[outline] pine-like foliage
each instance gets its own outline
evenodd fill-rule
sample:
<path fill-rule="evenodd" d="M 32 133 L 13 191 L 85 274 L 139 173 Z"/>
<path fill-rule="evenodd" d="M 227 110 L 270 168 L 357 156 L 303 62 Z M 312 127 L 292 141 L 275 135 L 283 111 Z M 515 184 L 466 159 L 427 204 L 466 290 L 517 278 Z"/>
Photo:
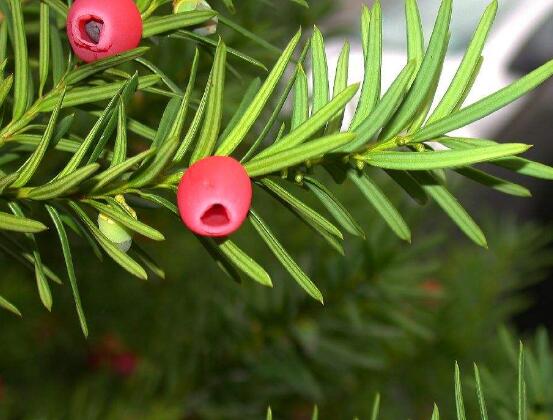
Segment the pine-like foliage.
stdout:
<path fill-rule="evenodd" d="M 406 0 L 408 61 L 387 92 L 381 92 L 382 22 L 380 3 L 362 12 L 362 42 L 366 61 L 363 83 L 347 86 L 349 45 L 345 44 L 339 60 L 332 93 L 329 86 L 328 69 L 323 36 L 317 27 L 303 45 L 300 31 L 291 40 L 263 80 L 255 79 L 244 93 L 234 114 L 226 123 L 223 115 L 225 90 L 237 74 L 228 59 L 232 56 L 259 68 L 266 68 L 259 60 L 226 46 L 225 40 L 201 36 L 187 30 L 217 16 L 221 24 L 271 50 L 275 47 L 213 10 L 172 14 L 166 0 L 138 0 L 144 21 L 143 47 L 90 64 L 77 63 L 66 45 L 64 24 L 68 6 L 60 0 L 29 1 L 0 0 L 0 9 L 4 16 L 0 28 L 0 97 L 4 118 L 0 131 L 1 167 L 0 192 L 4 208 L 0 214 L 0 249 L 35 272 L 38 293 L 46 309 L 52 307 L 51 283 L 62 283 L 42 257 L 40 233 L 50 227 L 57 232 L 83 331 L 88 332 L 80 300 L 71 249 L 72 234 L 85 238 L 96 255 L 104 253 L 137 278 L 146 279 L 149 272 L 162 277 L 164 272 L 136 245 L 127 255 L 106 237 L 95 222 L 99 212 L 134 233 L 159 242 L 165 235 L 135 217 L 118 197 L 124 196 L 131 207 L 156 207 L 176 214 L 175 189 L 187 166 L 209 155 L 231 155 L 241 161 L 257 186 L 276 201 L 275 211 L 289 210 L 340 254 L 344 232 L 363 238 L 363 229 L 332 191 L 323 173 L 329 173 L 337 186 L 351 182 L 397 236 L 410 242 L 410 227 L 375 180 L 374 173 L 382 169 L 418 203 L 434 200 L 472 241 L 482 246 L 488 246 L 483 232 L 444 184 L 448 169 L 507 194 L 528 196 L 527 189 L 472 167 L 484 161 L 529 176 L 553 180 L 553 168 L 519 157 L 529 146 L 522 144 L 499 144 L 491 140 L 450 137 L 447 133 L 493 113 L 538 86 L 553 74 L 553 60 L 505 88 L 473 104 L 463 104 L 482 65 L 482 50 L 497 9 L 496 0 L 487 8 L 456 75 L 443 98 L 434 98 L 448 44 L 452 0 L 443 0 L 426 50 L 416 0 Z M 197 49 L 183 87 L 143 56 L 165 36 L 187 43 L 192 42 L 209 47 L 204 55 Z M 272 286 L 271 277 L 261 265 L 249 257 L 233 239 L 215 240 L 198 238 L 225 272 L 237 281 L 244 275 L 265 286 Z M 271 227 L 270 215 L 261 215 L 255 202 L 248 219 L 258 236 L 307 294 L 323 303 L 322 293 L 284 248 Z M 165 100 L 164 114 L 159 122 L 139 121 L 128 114 L 129 103 L 139 95 L 155 104 Z M 200 62 L 209 58 L 212 51 L 214 57 L 206 85 L 198 87 Z M 293 192 L 298 187 L 319 201 L 327 216 Z M 360 93 L 352 123 L 343 124 L 344 109 Z M 143 151 L 130 157 L 131 138 L 148 145 Z M 304 61 L 311 56 L 312 84 L 310 96 Z M 18 308 L 0 296 L 0 305 L 19 315 Z M 51 164 L 58 152 L 63 153 L 61 169 Z M 288 119 L 283 107 L 291 96 L 292 114 Z M 94 120 L 89 124 L 79 119 L 84 115 Z M 437 142 L 448 150 L 434 150 Z M 260 119 L 268 108 L 269 119 Z M 232 0 L 223 2 L 233 10 Z M 200 89 L 199 102 L 193 93 Z"/>
<path fill-rule="evenodd" d="M 523 346 L 520 342 L 517 363 L 517 375 L 516 408 L 516 414 L 512 417 L 508 410 L 502 411 L 502 417 L 508 419 L 527 420 L 529 408 L 526 392 L 525 367 L 525 359 Z M 467 416 L 465 408 L 465 402 L 463 394 L 463 388 L 461 380 L 461 372 L 458 364 L 456 362 L 454 376 L 454 394 L 457 420 L 466 420 Z M 474 381 L 480 415 L 479 420 L 489 420 L 488 411 L 479 368 L 474 363 Z M 377 393 L 372 406 L 371 420 L 378 420 L 380 417 L 381 396 Z M 435 404 L 429 420 L 440 420 L 440 411 L 437 405 Z M 319 412 L 316 406 L 310 419 L 315 420 L 319 420 Z M 266 420 L 272 420 L 274 416 L 270 407 L 267 411 Z M 541 338 L 546 340 L 544 343 L 547 346 L 547 336 L 542 335 Z"/>

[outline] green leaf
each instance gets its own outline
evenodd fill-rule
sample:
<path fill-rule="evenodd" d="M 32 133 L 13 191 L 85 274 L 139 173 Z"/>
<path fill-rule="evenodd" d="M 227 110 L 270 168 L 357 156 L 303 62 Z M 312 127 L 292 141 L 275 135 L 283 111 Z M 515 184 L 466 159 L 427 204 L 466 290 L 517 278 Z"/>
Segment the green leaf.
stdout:
<path fill-rule="evenodd" d="M 166 239 L 163 234 L 157 230 L 139 221 L 128 214 L 114 207 L 103 204 L 93 200 L 84 200 L 81 202 L 88 204 L 111 219 L 123 225 L 129 229 L 155 241 L 162 241 Z"/>
<path fill-rule="evenodd" d="M 252 208 L 249 215 L 249 219 L 255 229 L 267 245 L 271 251 L 279 261 L 295 280 L 309 295 L 322 304 L 324 303 L 322 294 L 316 286 L 297 264 L 284 248 L 272 232 L 269 227 L 257 213 Z"/>
<path fill-rule="evenodd" d="M 409 172 L 405 171 L 385 170 L 386 173 L 416 202 L 421 205 L 426 204 L 428 200 L 428 196 L 425 192 L 412 176 Z"/>
<path fill-rule="evenodd" d="M 329 212 L 339 224 L 343 228 L 348 232 L 358 237 L 365 238 L 365 234 L 362 228 L 349 212 L 347 209 L 327 187 L 313 177 L 305 176 L 303 178 L 304 185 L 318 198 L 321 203 Z"/>
<path fill-rule="evenodd" d="M 97 73 L 115 67 L 119 65 L 133 60 L 145 54 L 149 49 L 149 47 L 139 47 L 134 49 L 126 51 L 116 55 L 95 61 L 78 67 L 74 70 L 68 73 L 65 79 L 68 85 L 76 84 Z"/>
<path fill-rule="evenodd" d="M 296 80 L 294 87 L 294 95 L 291 125 L 292 131 L 304 123 L 309 117 L 309 107 L 308 84 L 307 77 L 303 69 L 303 65 L 298 68 Z"/>
<path fill-rule="evenodd" d="M 240 161 L 243 162 L 248 161 L 256 151 L 258 147 L 266 138 L 274 126 L 283 108 L 294 85 L 306 56 L 308 52 L 309 42 L 304 47 L 296 64 L 296 69 L 291 78 L 289 78 L 285 87 L 280 95 L 278 100 L 274 106 L 270 117 L 257 138 L 252 144 L 247 152 Z M 279 139 L 283 133 L 283 130 L 281 134 L 279 131 L 277 139 Z M 227 136 L 222 136 L 223 138 Z"/>
<path fill-rule="evenodd" d="M 493 165 L 503 167 L 522 175 L 549 180 L 553 180 L 553 167 L 529 160 L 524 158 L 516 157 L 509 157 L 495 160 L 489 163 Z M 455 150 L 463 150 L 470 149 L 476 146 L 483 147 L 499 144 L 497 142 L 489 140 L 466 138 L 450 138 L 448 137 L 439 139 L 438 141 L 448 147 Z"/>
<path fill-rule="evenodd" d="M 108 99 L 113 99 L 128 82 L 125 81 L 109 83 L 104 85 L 89 87 L 91 86 L 71 88 L 67 93 L 63 105 L 64 108 L 73 107 L 96 102 Z M 40 103 L 39 112 L 48 112 L 53 110 L 59 98 L 58 94 L 49 95 Z M 139 76 L 139 81 L 138 88 L 141 89 L 157 84 L 160 79 L 158 75 Z"/>
<path fill-rule="evenodd" d="M 522 342 L 520 342 L 519 345 L 518 370 L 518 393 L 517 391 L 518 399 L 517 403 L 518 413 L 518 420 L 527 420 L 526 409 L 527 405 L 526 396 L 526 386 L 524 378 L 525 366 L 525 359 L 524 350 Z"/>
<path fill-rule="evenodd" d="M 433 32 L 425 55 L 417 75 L 410 90 L 401 106 L 392 120 L 379 136 L 383 139 L 391 138 L 406 128 L 419 111 L 425 104 L 431 92 L 441 68 L 443 57 L 447 48 L 449 28 L 451 18 L 452 6 L 452 0 L 443 0 L 440 7 Z"/>
<path fill-rule="evenodd" d="M 334 98 L 304 123 L 277 142 L 267 148 L 258 154 L 254 159 L 264 158 L 275 153 L 296 147 L 306 141 L 309 137 L 313 135 L 338 113 L 342 110 L 355 94 L 358 88 L 357 83 L 350 86 Z"/>
<path fill-rule="evenodd" d="M 29 65 L 27 45 L 23 16 L 21 0 L 7 0 L 10 7 L 11 15 L 8 19 L 11 19 L 11 31 L 10 33 L 14 50 L 15 64 L 15 77 L 13 103 L 13 119 L 17 120 L 25 113 L 28 104 L 29 82 Z"/>
<path fill-rule="evenodd" d="M 300 39 L 301 32 L 298 32 L 282 54 L 254 99 L 244 114 L 240 121 L 236 126 L 221 143 L 215 155 L 227 155 L 231 154 L 244 138 L 253 125 L 257 120 L 263 109 L 277 85 L 283 74 Z"/>
<path fill-rule="evenodd" d="M 449 33 L 446 42 L 446 47 L 440 51 L 439 63 L 438 66 L 440 70 L 437 71 L 433 80 L 427 96 L 414 117 L 407 130 L 408 134 L 415 132 L 421 128 L 424 125 L 435 98 L 440 80 L 441 73 L 447 52 L 447 46 L 451 37 Z"/>
<path fill-rule="evenodd" d="M 417 2 L 417 0 L 406 0 L 405 5 L 406 24 L 407 32 L 408 54 L 408 60 L 410 61 L 414 60 L 417 64 L 417 69 L 419 68 L 424 57 L 424 36 L 422 23 L 420 13 Z"/>
<path fill-rule="evenodd" d="M 195 83 L 197 72 L 199 64 L 199 51 L 196 49 L 189 76 L 188 81 L 187 87 L 182 99 L 178 112 L 175 117 L 172 125 L 167 136 L 169 138 L 175 137 L 180 138 L 182 131 L 186 118 L 193 90 Z"/>
<path fill-rule="evenodd" d="M 439 408 L 438 407 L 435 403 L 432 415 L 431 420 L 440 420 Z"/>
<path fill-rule="evenodd" d="M 531 197 L 531 192 L 526 188 L 518 184 L 513 183 L 498 177 L 489 174 L 483 171 L 470 167 L 456 169 L 456 172 L 465 177 L 473 181 L 501 192 L 507 194 L 520 197 Z"/>
<path fill-rule="evenodd" d="M 363 52 L 363 56 L 366 58 L 368 51 L 369 44 L 370 28 L 371 13 L 369 8 L 366 4 L 362 4 L 361 9 L 362 7 L 361 14 L 361 39 Z"/>
<path fill-rule="evenodd" d="M 235 31 L 248 39 L 264 48 L 273 53 L 277 54 L 281 54 L 282 52 L 279 48 L 266 41 L 266 40 L 229 19 L 222 15 L 218 15 L 219 22 Z"/>
<path fill-rule="evenodd" d="M 34 261 L 34 267 L 37 289 L 42 303 L 48 311 L 51 311 L 53 301 L 49 284 L 45 275 L 45 270 L 43 266 L 41 257 L 35 237 L 32 233 L 26 233 L 26 235 L 32 248 L 32 257 Z M 24 214 L 19 204 L 15 202 L 10 202 L 8 204 L 15 217 L 24 218 Z"/>
<path fill-rule="evenodd" d="M 11 303 L 6 299 L 1 296 L 0 297 L 0 307 L 20 317 L 22 316 L 22 315 L 18 308 Z"/>
<path fill-rule="evenodd" d="M 25 189 L 21 189 L 18 195 L 24 197 L 35 200 L 48 200 L 59 197 L 71 191 L 98 170 L 100 165 L 96 163 L 95 164 L 91 164 L 76 170 L 69 174 L 58 178 L 44 185 L 37 187 Z"/>
<path fill-rule="evenodd" d="M 347 171 L 348 177 L 355 185 L 381 216 L 396 235 L 401 239 L 410 242 L 411 240 L 411 233 L 407 224 L 399 212 L 381 190 L 367 174 L 352 168 Z"/>
<path fill-rule="evenodd" d="M 52 307 L 53 302 L 51 292 L 51 290 L 44 273 L 42 267 L 38 261 L 35 256 L 35 272 L 37 287 L 39 292 L 39 296 L 44 306 L 50 311 Z"/>
<path fill-rule="evenodd" d="M 553 180 L 553 167 L 541 163 L 518 157 L 506 158 L 498 159 L 490 163 L 496 166 L 499 166 L 510 170 L 522 175 L 549 180 Z"/>
<path fill-rule="evenodd" d="M 138 121 L 128 117 L 127 120 L 127 126 L 128 130 L 142 137 L 147 140 L 153 141 L 155 137 L 156 133 L 153 129 L 144 124 L 143 124 Z"/>
<path fill-rule="evenodd" d="M 460 372 L 459 367 L 457 363 L 455 363 L 455 396 L 456 404 L 457 418 L 460 420 L 466 420 L 465 410 L 463 400 Z"/>
<path fill-rule="evenodd" d="M 184 157 L 189 148 L 193 141 L 200 127 L 206 108 L 208 100 L 210 89 L 211 82 L 209 77 L 198 108 L 190 125 L 184 139 L 178 147 L 178 148 L 172 161 L 176 162 L 181 161 Z M 193 87 L 193 83 L 189 83 L 190 93 Z M 193 80 L 189 78 L 189 82 L 193 82 Z M 210 75 L 211 78 L 211 72 Z"/>
<path fill-rule="evenodd" d="M 88 338 L 88 329 L 85 315 L 83 310 L 73 263 L 70 246 L 65 228 L 58 212 L 55 208 L 49 205 L 45 206 L 56 228 L 60 241 L 68 275 L 72 291 L 77 313 L 84 336 Z"/>
<path fill-rule="evenodd" d="M 346 40 L 337 61 L 336 72 L 333 87 L 333 99 L 347 88 L 349 68 L 349 63 L 350 45 Z M 329 134 L 340 131 L 342 125 L 344 112 L 340 112 L 329 122 L 326 129 L 326 133 Z M 296 127 L 292 127 L 293 130 Z"/>
<path fill-rule="evenodd" d="M 308 4 L 307 0 L 289 0 L 300 5 L 304 7 L 309 8 L 309 4 Z"/>
<path fill-rule="evenodd" d="M 209 79 L 209 94 L 207 102 L 207 107 L 204 124 L 197 144 L 192 155 L 190 162 L 192 164 L 199 160 L 208 156 L 212 153 L 218 138 L 222 119 L 223 105 L 223 98 L 225 82 L 226 48 L 224 42 L 220 39 L 219 44 L 217 48 L 213 65 Z"/>
<path fill-rule="evenodd" d="M 124 101 L 120 100 L 118 104 L 117 115 L 117 134 L 116 136 L 112 159 L 110 163 L 110 167 L 116 166 L 120 164 L 125 161 L 127 154 L 127 137 L 126 116 L 125 105 Z"/>
<path fill-rule="evenodd" d="M 110 168 L 99 174 L 95 176 L 92 180 L 95 184 L 91 191 L 92 193 L 96 192 L 100 190 L 105 186 L 112 182 L 145 159 L 150 156 L 154 154 L 156 150 L 155 148 L 151 148 L 147 150 L 114 166 L 110 166 Z"/>
<path fill-rule="evenodd" d="M 147 269 L 160 279 L 165 279 L 165 271 L 160 267 L 156 263 L 143 249 L 138 246 L 135 242 L 132 247 L 132 251 L 144 265 Z"/>
<path fill-rule="evenodd" d="M 205 249 L 213 259 L 221 270 L 232 280 L 239 284 L 241 283 L 241 279 L 239 271 L 235 267 L 227 257 L 219 248 L 213 239 L 199 236 L 200 235 L 195 235 Z"/>
<path fill-rule="evenodd" d="M 88 164 L 96 162 L 101 155 L 106 151 L 106 145 L 110 139 L 116 127 L 118 131 L 116 141 L 116 147 L 119 141 L 118 150 L 113 151 L 118 153 L 112 158 L 111 164 L 113 164 L 113 159 L 117 160 L 120 157 L 117 154 L 126 155 L 126 125 L 130 124 L 126 115 L 126 107 L 134 95 L 138 87 L 138 72 L 135 72 L 127 81 L 118 96 L 118 111 L 112 110 L 108 118 L 107 123 L 103 123 L 103 130 L 87 162 Z M 97 117 L 102 118 L 103 113 L 99 113 Z"/>
<path fill-rule="evenodd" d="M 369 152 L 362 156 L 362 160 L 370 165 L 386 169 L 405 170 L 425 170 L 466 166 L 522 153 L 529 149 L 531 146 L 523 144 L 512 143 L 492 146 L 479 147 L 468 150 L 428 151 L 423 153 L 417 152 L 401 152 L 397 151 L 375 152 Z"/>
<path fill-rule="evenodd" d="M 484 61 L 484 57 L 482 55 L 478 60 L 473 73 L 470 78 L 468 82 L 464 92 L 453 111 L 458 111 L 463 106 L 475 83 L 480 71 Z"/>
<path fill-rule="evenodd" d="M 160 146 L 169 136 L 170 131 L 176 118 L 183 99 L 182 97 L 175 97 L 170 99 L 165 108 L 157 129 L 152 145 L 156 147 Z"/>
<path fill-rule="evenodd" d="M 63 48 L 61 38 L 58 30 L 56 26 L 52 23 L 50 26 L 50 31 L 49 31 L 51 59 L 52 76 L 53 86 L 57 86 L 63 76 L 65 72 L 65 65 Z"/>
<path fill-rule="evenodd" d="M 153 0 L 137 0 L 136 3 L 139 10 L 142 15 L 148 8 L 151 4 Z"/>
<path fill-rule="evenodd" d="M 435 138 L 449 132 L 468 125 L 502 108 L 534 89 L 546 80 L 553 75 L 553 60 L 552 60 L 508 86 L 495 93 L 490 95 L 467 107 L 455 112 L 440 120 L 429 124 L 413 135 L 411 142 L 420 142 Z"/>
<path fill-rule="evenodd" d="M 117 124 L 118 116 L 113 110 L 109 121 L 106 125 L 87 163 L 92 163 L 96 161 L 101 154 L 114 131 Z M 139 88 L 139 81 L 138 72 L 136 71 L 132 76 L 128 77 L 126 82 L 119 93 L 119 102 L 124 104 L 126 108 L 130 104 L 132 99 Z M 101 112 L 98 116 L 102 116 Z M 128 121 L 127 124 L 131 125 Z M 128 117 L 127 120 L 131 120 Z"/>
<path fill-rule="evenodd" d="M 19 176 L 20 175 L 16 172 L 2 177 L 1 179 L 0 177 L 0 194 L 16 180 Z"/>
<path fill-rule="evenodd" d="M 205 45 L 209 45 L 217 48 L 218 43 L 209 37 L 200 35 L 188 30 L 180 30 L 180 31 L 170 36 L 170 37 L 175 38 L 187 39 L 197 41 Z M 228 54 L 235 56 L 246 62 L 254 65 L 266 71 L 268 70 L 265 65 L 259 61 L 247 55 L 240 51 L 234 49 L 227 46 L 227 50 Z"/>
<path fill-rule="evenodd" d="M 234 112 L 230 120 L 224 130 L 220 135 L 220 138 L 225 138 L 228 134 L 236 125 L 248 107 L 259 90 L 261 83 L 261 79 L 256 77 L 248 86 L 244 94 L 240 103 Z"/>
<path fill-rule="evenodd" d="M 400 105 L 408 89 L 412 77 L 416 69 L 416 62 L 410 61 L 394 81 L 388 90 L 367 118 L 356 127 L 354 131 L 358 134 L 358 139 L 340 151 L 353 152 L 371 140 L 390 119 Z"/>
<path fill-rule="evenodd" d="M 178 95 L 182 95 L 183 93 L 181 89 L 159 68 L 154 64 L 148 60 L 143 57 L 139 57 L 134 60 L 152 71 L 154 74 L 158 75 L 165 85 L 174 93 Z"/>
<path fill-rule="evenodd" d="M 193 26 L 207 21 L 217 15 L 215 11 L 191 11 L 184 13 L 180 13 L 159 17 L 152 17 L 145 20 L 143 24 L 143 30 L 142 37 L 146 38 L 183 28 Z"/>
<path fill-rule="evenodd" d="M 300 164 L 310 159 L 322 156 L 355 139 L 356 135 L 352 133 L 337 133 L 307 142 L 291 149 L 287 149 L 280 151 L 270 153 L 261 158 L 256 158 L 245 164 L 245 169 L 251 177 L 261 176 L 268 174 Z"/>
<path fill-rule="evenodd" d="M 342 240 L 343 236 L 339 229 L 324 217 L 290 193 L 280 185 L 269 179 L 262 179 L 260 182 L 266 189 L 283 202 L 296 214 L 302 219 L 317 226 L 326 232 Z"/>
<path fill-rule="evenodd" d="M 373 404 L 371 418 L 371 420 L 377 420 L 379 415 L 380 407 L 380 394 L 376 394 Z"/>
<path fill-rule="evenodd" d="M 316 404 L 313 409 L 313 411 L 312 415 L 311 420 L 318 420 L 319 418 L 319 412 L 318 407 Z"/>
<path fill-rule="evenodd" d="M 16 135 L 10 138 L 10 142 L 16 143 L 20 145 L 17 151 L 31 152 L 35 151 L 43 136 L 30 134 L 22 134 L 20 135 Z M 74 153 L 78 150 L 81 144 L 79 141 L 70 140 L 66 139 L 60 139 L 55 145 L 55 149 L 61 151 L 65 152 Z"/>
<path fill-rule="evenodd" d="M 469 238 L 482 247 L 487 248 L 487 241 L 482 231 L 472 218 L 460 204 L 455 197 L 428 172 L 418 172 L 416 171 L 411 173 L 430 197 L 436 201 L 436 202 L 444 211 L 459 227 Z"/>
<path fill-rule="evenodd" d="M 0 106 L 2 106 L 13 85 L 13 81 L 14 79 L 13 75 L 9 75 L 9 76 L 0 82 Z"/>
<path fill-rule="evenodd" d="M 109 122 L 111 115 L 117 104 L 119 99 L 120 90 L 117 95 L 113 97 L 96 122 L 78 149 L 71 158 L 64 168 L 56 177 L 56 180 L 67 175 L 76 170 L 81 163 L 97 136 L 100 130 Z"/>
<path fill-rule="evenodd" d="M 329 86 L 328 67 L 326 54 L 323 36 L 319 29 L 315 26 L 311 41 L 312 62 L 313 70 L 313 107 L 312 112 L 315 113 L 327 104 L 329 100 Z"/>
<path fill-rule="evenodd" d="M 36 233 L 41 232 L 48 229 L 44 224 L 38 221 L 30 219 L 23 217 L 12 215 L 4 212 L 0 212 L 0 230 L 5 230 L 17 232 L 30 233 Z"/>
<path fill-rule="evenodd" d="M 113 260 L 130 273 L 139 278 L 145 280 L 147 279 L 147 274 L 143 267 L 126 254 L 124 253 L 102 233 L 79 206 L 75 202 L 71 201 L 68 203 L 75 212 L 84 223 L 88 229 L 104 250 Z"/>
<path fill-rule="evenodd" d="M 35 273 L 35 259 L 22 244 L 14 240 L 13 235 L 2 234 L 1 236 L 9 243 L 0 242 L 0 247 L 4 252 L 15 260 L 19 262 L 26 268 Z M 44 273 L 47 277 L 58 284 L 62 284 L 61 280 L 48 267 L 43 265 Z"/>
<path fill-rule="evenodd" d="M 230 261 L 234 265 L 245 274 L 253 280 L 264 286 L 273 287 L 271 279 L 268 273 L 257 263 L 250 257 L 241 250 L 238 246 L 228 239 L 224 239 L 216 242 L 219 249 Z"/>
<path fill-rule="evenodd" d="M 456 74 L 444 96 L 427 122 L 430 123 L 441 119 L 453 112 L 462 102 L 468 93 L 468 88 L 472 86 L 475 76 L 481 62 L 481 57 L 484 46 L 489 33 L 496 16 L 498 5 L 497 0 L 494 0 L 487 8 L 471 41 Z"/>
<path fill-rule="evenodd" d="M 353 129 L 357 128 L 360 124 L 374 109 L 380 97 L 381 89 L 382 46 L 382 15 L 380 2 L 376 1 L 371 11 L 367 52 L 365 58 L 364 78 L 359 101 L 350 128 Z"/>
<path fill-rule="evenodd" d="M 477 393 L 481 420 L 488 420 L 487 410 L 481 382 L 479 370 L 476 364 L 474 364 L 474 372 L 476 384 Z"/>
<path fill-rule="evenodd" d="M 8 24 L 6 20 L 4 18 L 3 22 L 0 22 L 0 62 L 6 62 L 7 58 L 7 52 L 8 30 Z"/>
<path fill-rule="evenodd" d="M 59 114 L 64 98 L 64 94 L 62 94 L 56 107 L 51 115 L 47 126 L 41 139 L 41 140 L 33 154 L 28 158 L 18 171 L 19 175 L 18 179 L 12 184 L 12 188 L 20 188 L 26 185 L 34 175 L 44 157 L 52 138 Z"/>
<path fill-rule="evenodd" d="M 49 62 L 50 58 L 50 7 L 45 3 L 40 3 L 40 29 L 39 52 L 39 96 L 42 96 L 43 91 L 47 80 L 50 66 Z"/>
<path fill-rule="evenodd" d="M 147 165 L 143 165 L 141 169 L 134 174 L 128 182 L 128 186 L 135 188 L 139 188 L 149 184 L 155 180 L 162 172 L 171 161 L 175 154 L 179 141 L 178 137 L 175 136 L 168 139 L 162 145 L 157 153 L 155 154 L 151 163 Z"/>
<path fill-rule="evenodd" d="M 75 113 L 66 116 L 62 118 L 60 122 L 56 124 L 56 127 L 52 137 L 51 144 L 57 145 L 64 135 L 65 136 L 71 127 L 73 122 L 75 118 Z"/>
<path fill-rule="evenodd" d="M 68 6 L 65 4 L 60 0 L 40 0 L 44 3 L 48 5 L 61 17 L 65 20 L 67 18 L 68 10 Z"/>
<path fill-rule="evenodd" d="M 132 190 L 128 192 L 132 192 L 138 195 L 142 198 L 155 204 L 163 207 L 167 209 L 176 215 L 180 215 L 179 214 L 177 207 L 174 203 L 158 195 L 150 193 L 143 192 L 138 190 Z"/>

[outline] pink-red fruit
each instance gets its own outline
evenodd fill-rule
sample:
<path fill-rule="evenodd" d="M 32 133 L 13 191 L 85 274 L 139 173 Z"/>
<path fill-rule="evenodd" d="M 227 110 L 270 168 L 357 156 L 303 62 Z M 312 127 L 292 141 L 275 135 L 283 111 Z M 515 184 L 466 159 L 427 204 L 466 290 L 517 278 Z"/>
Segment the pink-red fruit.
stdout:
<path fill-rule="evenodd" d="M 90 62 L 118 54 L 137 47 L 142 37 L 142 21 L 140 13 L 133 0 L 77 0 L 72 4 L 67 17 L 67 34 L 74 53 L 83 61 Z"/>
<path fill-rule="evenodd" d="M 252 195 L 252 183 L 243 166 L 233 158 L 221 156 L 213 156 L 201 160 L 192 165 L 184 174 L 180 182 L 177 194 L 178 206 L 181 218 L 185 225 L 196 234 L 209 237 L 222 237 L 227 236 L 234 232 L 240 227 L 247 216 L 251 205 Z"/>

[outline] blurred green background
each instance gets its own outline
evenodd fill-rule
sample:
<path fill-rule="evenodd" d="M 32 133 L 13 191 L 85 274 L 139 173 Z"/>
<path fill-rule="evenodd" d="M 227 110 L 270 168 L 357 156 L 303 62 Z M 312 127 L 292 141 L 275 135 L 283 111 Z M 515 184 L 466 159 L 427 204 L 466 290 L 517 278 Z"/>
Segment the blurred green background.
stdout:
<path fill-rule="evenodd" d="M 166 278 L 141 283 L 129 276 L 107 258 L 100 264 L 85 242 L 74 247 L 77 274 L 91 334 L 87 341 L 81 334 L 69 286 L 55 289 L 52 314 L 41 307 L 31 274 L 0 254 L 0 286 L 5 297 L 17 302 L 24 315 L 22 320 L 0 311 L 0 419 L 260 419 L 270 404 L 277 419 L 309 419 L 314 404 L 318 404 L 322 419 L 369 418 L 374 394 L 382 392 L 383 418 L 428 418 L 434 402 L 439 404 L 446 419 L 454 417 L 453 366 L 455 360 L 469 373 L 475 360 L 481 365 L 492 404 L 490 418 L 515 418 L 516 382 L 513 355 L 517 336 L 526 336 L 531 357 L 535 348 L 538 377 L 529 388 L 533 420 L 551 418 L 553 397 L 547 385 L 553 379 L 552 358 L 545 329 L 535 331 L 539 324 L 551 325 L 550 313 L 539 305 L 546 301 L 551 267 L 550 193 L 545 182 L 533 184 L 534 200 L 530 202 L 510 197 L 507 203 L 497 195 L 451 177 L 450 185 L 457 188 L 488 234 L 490 251 L 482 250 L 463 239 L 441 213 L 432 207 L 420 210 L 397 192 L 398 204 L 414 231 L 414 244 L 408 245 L 395 240 L 376 213 L 351 190 L 336 191 L 368 232 L 367 242 L 347 238 L 345 259 L 331 250 L 290 214 L 275 209 L 261 190 L 255 192 L 256 207 L 273 226 L 284 244 L 316 282 L 326 298 L 324 307 L 309 299 L 294 283 L 246 228 L 238 234 L 245 249 L 271 272 L 276 287 L 269 291 L 249 282 L 233 283 L 214 264 L 194 237 L 174 218 L 158 210 L 143 210 L 140 214 L 147 223 L 167 234 L 167 241 L 158 245 L 136 237 L 136 243 L 153 255 L 166 272 Z M 275 45 L 283 46 L 300 25 L 307 28 L 321 21 L 329 37 L 357 36 L 357 3 L 312 0 L 309 11 L 291 2 L 240 1 L 233 19 Z M 194 43 L 162 38 L 147 57 L 184 86 Z M 542 144 L 550 122 L 543 114 L 551 104 L 547 102 L 520 112 L 532 127 L 494 127 L 499 138 L 517 131 L 524 141 Z M 241 76 L 232 75 L 225 97 L 228 115 L 235 109 L 251 79 L 263 74 L 256 68 L 232 61 Z M 159 97 L 135 97 L 130 113 L 156 126 L 164 106 Z M 222 33 L 228 44 L 270 65 L 276 56 L 227 29 Z M 45 255 L 55 272 L 64 272 L 63 260 L 57 249 L 57 238 L 51 234 L 44 237 Z M 467 380 L 468 410 L 474 410 L 473 383 Z M 551 157 L 542 152 L 540 160 L 551 163 Z M 141 144 L 131 138 L 132 147 L 140 150 Z M 88 122 L 84 114 L 78 117 L 84 127 Z M 396 187 L 381 180 L 389 192 Z M 225 10 L 220 2 L 213 2 L 217 10 Z M 392 9 L 398 5 L 391 1 L 384 6 Z M 428 2 L 432 11 L 438 2 Z"/>

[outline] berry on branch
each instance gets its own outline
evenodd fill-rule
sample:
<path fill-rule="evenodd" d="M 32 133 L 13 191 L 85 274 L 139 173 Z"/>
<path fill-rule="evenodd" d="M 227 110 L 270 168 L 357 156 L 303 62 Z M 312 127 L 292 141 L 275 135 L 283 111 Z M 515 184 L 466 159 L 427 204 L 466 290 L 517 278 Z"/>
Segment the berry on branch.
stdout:
<path fill-rule="evenodd" d="M 183 222 L 190 230 L 199 235 L 211 237 L 221 237 L 228 236 L 239 228 L 247 216 L 252 201 L 252 186 L 250 178 L 241 164 L 231 157 L 213 156 L 201 160 L 192 165 L 184 174 L 179 185 L 177 195 L 179 211 Z"/>
<path fill-rule="evenodd" d="M 70 8 L 67 19 L 67 34 L 73 50 L 80 59 L 86 62 L 90 62 L 118 54 L 137 47 L 142 37 L 142 20 L 136 4 L 131 0 L 76 0 Z"/>

